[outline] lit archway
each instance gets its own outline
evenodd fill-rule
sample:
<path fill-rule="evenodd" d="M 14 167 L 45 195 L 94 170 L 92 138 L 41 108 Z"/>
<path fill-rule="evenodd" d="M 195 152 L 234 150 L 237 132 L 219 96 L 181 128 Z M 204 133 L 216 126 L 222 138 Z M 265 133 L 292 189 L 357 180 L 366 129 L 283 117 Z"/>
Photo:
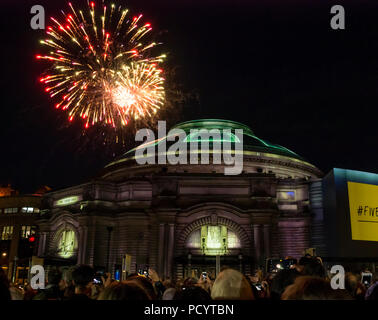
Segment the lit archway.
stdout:
<path fill-rule="evenodd" d="M 237 234 L 226 226 L 224 225 L 204 225 L 199 228 L 191 232 L 187 238 L 185 244 L 186 249 L 190 250 L 193 254 L 201 254 L 213 256 L 216 255 L 232 254 L 241 249 L 241 243 L 239 238 Z"/>

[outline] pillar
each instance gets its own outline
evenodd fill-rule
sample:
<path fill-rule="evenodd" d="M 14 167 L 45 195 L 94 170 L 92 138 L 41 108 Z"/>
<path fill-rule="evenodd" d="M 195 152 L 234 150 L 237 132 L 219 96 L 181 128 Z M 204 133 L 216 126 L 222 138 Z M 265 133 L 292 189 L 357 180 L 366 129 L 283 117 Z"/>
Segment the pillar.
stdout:
<path fill-rule="evenodd" d="M 175 225 L 171 223 L 169 226 L 167 254 L 167 263 L 166 261 L 167 267 L 167 276 L 169 276 L 172 280 L 173 272 L 173 254 L 174 248 L 175 234 Z"/>
<path fill-rule="evenodd" d="M 271 227 L 269 224 L 265 224 L 263 227 L 264 245 L 264 255 L 265 259 L 270 257 L 271 253 L 270 242 Z"/>
<path fill-rule="evenodd" d="M 254 238 L 255 254 L 256 260 L 259 265 L 261 265 L 262 253 L 262 243 L 261 238 L 262 234 L 261 229 L 261 225 L 257 224 L 254 224 L 253 226 L 254 234 Z"/>
<path fill-rule="evenodd" d="M 87 226 L 83 226 L 79 231 L 78 248 L 78 252 L 77 257 L 78 255 L 78 259 L 77 263 L 80 264 L 86 264 L 86 254 L 87 244 L 88 232 L 88 228 Z"/>
<path fill-rule="evenodd" d="M 40 257 L 45 256 L 46 254 L 46 248 L 47 236 L 47 232 L 41 232 L 39 237 L 38 248 L 37 256 Z"/>
<path fill-rule="evenodd" d="M 163 277 L 164 275 L 165 263 L 164 258 L 164 253 L 165 227 L 164 223 L 160 223 L 159 228 L 159 239 L 158 248 L 159 252 L 158 263 L 158 272 L 160 277 Z"/>

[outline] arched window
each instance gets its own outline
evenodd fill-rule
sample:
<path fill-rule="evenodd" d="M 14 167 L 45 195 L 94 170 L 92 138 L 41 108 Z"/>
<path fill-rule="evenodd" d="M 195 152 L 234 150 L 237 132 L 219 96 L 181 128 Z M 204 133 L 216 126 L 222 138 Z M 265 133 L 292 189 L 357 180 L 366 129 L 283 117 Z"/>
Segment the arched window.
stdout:
<path fill-rule="evenodd" d="M 77 248 L 77 241 L 75 231 L 71 229 L 66 229 L 61 232 L 58 242 L 57 251 L 58 255 L 63 258 L 68 258 L 72 257 L 75 253 Z"/>
<path fill-rule="evenodd" d="M 186 247 L 194 253 L 209 255 L 221 255 L 225 254 L 230 253 L 235 249 L 240 249 L 241 247 L 240 241 L 237 235 L 232 231 L 225 226 L 221 225 L 215 226 L 210 225 L 206 225 L 192 232 L 188 237 L 186 241 Z"/>

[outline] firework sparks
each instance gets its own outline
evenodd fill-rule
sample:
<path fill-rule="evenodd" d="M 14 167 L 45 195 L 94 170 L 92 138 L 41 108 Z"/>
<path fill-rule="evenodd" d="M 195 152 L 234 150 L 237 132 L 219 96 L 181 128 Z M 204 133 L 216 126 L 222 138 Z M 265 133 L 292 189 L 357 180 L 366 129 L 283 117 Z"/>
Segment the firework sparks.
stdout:
<path fill-rule="evenodd" d="M 37 55 L 36 58 L 46 60 L 51 64 L 50 72 L 39 80 L 46 85 L 45 91 L 53 98 L 57 100 L 55 107 L 67 111 L 69 122 L 79 117 L 83 119 L 85 128 L 98 123 L 104 123 L 118 128 L 127 125 L 130 119 L 136 119 L 152 117 L 165 103 L 164 79 L 159 64 L 163 63 L 164 55 L 152 56 L 152 50 L 157 44 L 145 40 L 152 29 L 150 23 L 141 23 L 142 15 L 135 17 L 129 17 L 129 11 L 113 4 L 109 7 L 103 4 L 99 15 L 96 11 L 96 6 L 94 2 L 90 2 L 86 13 L 82 11 L 76 11 L 70 2 L 70 14 L 63 14 L 64 22 L 51 18 L 53 25 L 47 28 L 48 37 L 40 42 L 49 48 L 50 52 L 45 55 Z"/>

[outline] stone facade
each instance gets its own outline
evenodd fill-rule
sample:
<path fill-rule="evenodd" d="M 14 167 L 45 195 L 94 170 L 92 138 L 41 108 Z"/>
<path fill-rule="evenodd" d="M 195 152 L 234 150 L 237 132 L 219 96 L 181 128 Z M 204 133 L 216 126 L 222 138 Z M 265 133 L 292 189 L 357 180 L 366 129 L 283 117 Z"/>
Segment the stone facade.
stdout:
<path fill-rule="evenodd" d="M 248 145 L 244 152 L 243 173 L 235 176 L 223 175 L 225 164 L 171 165 L 139 165 L 130 157 L 126 156 L 108 165 L 98 177 L 87 183 L 47 194 L 44 198 L 44 209 L 38 223 L 40 232 L 38 256 L 48 258 L 59 258 L 59 247 L 63 230 L 73 230 L 77 241 L 69 247 L 73 254 L 66 261 L 89 264 L 114 271 L 117 265 L 122 264 L 122 257 L 126 254 L 131 255 L 131 272 L 135 272 L 142 264 L 156 268 L 162 277 L 184 277 L 186 264 L 213 263 L 202 255 L 199 249 L 189 249 L 187 242 L 190 235 L 205 226 L 225 226 L 237 239 L 240 247 L 227 250 L 222 258 L 229 263 L 240 263 L 244 273 L 251 273 L 256 266 L 263 266 L 266 258 L 291 256 L 300 257 L 305 249 L 311 246 L 313 218 L 310 207 L 310 191 L 313 182 L 323 175 L 317 168 L 293 153 L 267 144 L 261 146 L 247 141 Z M 222 127 L 231 124 L 234 129 L 239 124 L 222 120 Z M 246 131 L 249 138 L 255 137 L 252 131 Z M 215 126 L 221 121 L 213 121 Z"/>
<path fill-rule="evenodd" d="M 26 270 L 29 266 L 29 260 L 32 256 L 34 243 L 29 243 L 28 237 L 37 233 L 37 219 L 40 211 L 42 195 L 20 195 L 17 193 L 5 193 L 0 198 L 0 265 L 7 273 L 10 279 L 15 280 L 23 276 L 17 275 L 19 271 L 24 273 L 25 278 L 27 278 L 27 272 Z"/>

